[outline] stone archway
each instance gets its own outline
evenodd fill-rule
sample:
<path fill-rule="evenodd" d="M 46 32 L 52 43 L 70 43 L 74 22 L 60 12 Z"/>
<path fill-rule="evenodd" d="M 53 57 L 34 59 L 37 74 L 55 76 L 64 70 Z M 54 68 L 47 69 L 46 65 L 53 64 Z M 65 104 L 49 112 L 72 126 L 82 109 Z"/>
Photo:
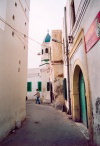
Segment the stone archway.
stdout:
<path fill-rule="evenodd" d="M 87 114 L 88 116 L 87 111 L 87 106 L 86 91 L 85 82 L 83 72 L 80 66 L 78 65 L 76 65 L 74 70 L 73 79 L 73 119 L 76 121 L 82 122 L 87 128 L 88 124 L 88 119 Z M 80 77 L 80 73 L 82 77 L 81 79 Z M 84 87 L 84 90 L 81 89 Z"/>
<path fill-rule="evenodd" d="M 91 141 L 93 138 L 93 125 L 92 121 L 93 123 L 92 118 L 92 108 L 90 94 L 89 81 L 88 74 L 86 66 L 83 66 L 80 60 L 78 59 L 74 62 L 73 67 L 71 73 L 70 79 L 71 83 L 71 96 L 72 112 L 72 117 L 74 121 L 80 121 L 80 115 L 79 96 L 78 83 L 79 77 L 78 79 L 80 71 L 82 71 L 84 79 L 85 87 L 86 90 L 85 93 L 87 105 L 87 112 L 88 124 L 88 128 L 90 136 Z"/>
<path fill-rule="evenodd" d="M 79 92 L 78 85 L 79 79 L 80 67 L 77 65 L 75 68 L 73 78 L 73 119 L 76 121 L 80 121 L 80 109 L 79 96 Z"/>

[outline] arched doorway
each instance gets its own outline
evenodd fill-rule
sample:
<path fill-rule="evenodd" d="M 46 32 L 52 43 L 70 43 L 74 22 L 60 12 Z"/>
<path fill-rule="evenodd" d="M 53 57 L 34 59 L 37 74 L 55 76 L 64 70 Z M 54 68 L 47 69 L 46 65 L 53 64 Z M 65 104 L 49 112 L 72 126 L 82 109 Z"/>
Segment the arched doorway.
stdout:
<path fill-rule="evenodd" d="M 75 121 L 77 121 L 81 122 L 87 127 L 88 127 L 88 123 L 87 110 L 87 105 L 86 94 L 86 90 L 84 78 L 82 71 L 79 65 L 76 65 L 75 70 L 74 68 L 73 83 L 73 116 Z"/>

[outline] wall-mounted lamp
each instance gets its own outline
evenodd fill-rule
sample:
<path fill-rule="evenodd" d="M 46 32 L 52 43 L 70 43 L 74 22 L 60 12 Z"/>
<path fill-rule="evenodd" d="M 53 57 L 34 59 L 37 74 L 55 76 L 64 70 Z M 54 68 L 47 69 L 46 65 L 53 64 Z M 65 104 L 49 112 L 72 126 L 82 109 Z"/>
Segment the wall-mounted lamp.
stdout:
<path fill-rule="evenodd" d="M 61 41 L 54 39 L 52 39 L 53 42 L 57 42 L 58 43 L 63 44 Z"/>

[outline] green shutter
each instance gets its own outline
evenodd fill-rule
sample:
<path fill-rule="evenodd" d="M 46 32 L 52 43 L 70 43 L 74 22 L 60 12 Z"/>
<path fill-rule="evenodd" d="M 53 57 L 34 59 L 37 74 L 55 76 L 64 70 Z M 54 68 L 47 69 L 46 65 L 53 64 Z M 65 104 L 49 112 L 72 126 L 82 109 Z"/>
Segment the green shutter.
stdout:
<path fill-rule="evenodd" d="M 64 78 L 63 83 L 63 89 L 64 97 L 67 101 L 67 87 L 66 82 L 66 78 Z"/>
<path fill-rule="evenodd" d="M 41 91 L 42 89 L 42 83 L 40 82 L 38 82 L 38 90 Z"/>
<path fill-rule="evenodd" d="M 27 82 L 27 90 L 28 92 L 32 92 L 32 82 Z"/>

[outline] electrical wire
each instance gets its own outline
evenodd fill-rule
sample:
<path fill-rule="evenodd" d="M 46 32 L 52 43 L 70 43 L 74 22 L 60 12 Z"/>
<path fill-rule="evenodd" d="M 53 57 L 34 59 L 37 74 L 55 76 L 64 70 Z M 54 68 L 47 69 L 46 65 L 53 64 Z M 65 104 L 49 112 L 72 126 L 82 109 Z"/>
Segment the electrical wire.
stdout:
<path fill-rule="evenodd" d="M 16 35 L 23 44 L 25 47 L 27 45 L 26 41 L 24 39 L 24 37 L 23 39 L 20 35 L 19 37 L 19 33 L 18 35 L 15 31 Z M 33 50 L 33 49 L 28 48 L 28 50 L 34 51 Z M 33 47 L 34 49 L 38 50 L 35 48 L 34 47 L 34 46 Z M 31 46 L 32 46 L 32 45 L 31 44 Z"/>
<path fill-rule="evenodd" d="M 39 42 L 30 37 L 22 32 L 20 32 L 20 31 L 16 29 L 12 26 L 0 16 L 0 20 L 13 30 L 19 34 L 20 36 L 25 38 L 26 37 L 30 40 L 40 45 L 41 47 L 41 45 L 47 47 L 49 46 L 42 44 Z"/>
<path fill-rule="evenodd" d="M 21 38 L 22 36 L 26 37 L 32 41 L 37 43 L 37 44 L 41 45 L 41 43 L 37 41 L 23 33 L 19 31 L 12 26 L 7 22 L 0 16 L 0 20 L 8 26 L 13 30 L 22 35 Z"/>
<path fill-rule="evenodd" d="M 3 18 L 0 18 L 1 21 L 3 22 L 12 29 L 13 29 L 15 33 L 18 38 L 22 43 L 25 47 L 27 44 L 24 37 L 19 33 L 17 32 L 19 31 L 17 31 L 11 26 L 6 22 L 5 21 Z M 30 50 L 30 49 L 29 48 L 29 50 Z"/>
<path fill-rule="evenodd" d="M 21 1 L 19 0 L 19 2 L 25 15 L 29 23 L 29 20 L 26 14 L 23 6 Z"/>
<path fill-rule="evenodd" d="M 30 9 L 26 0 L 25 1 L 28 9 L 30 12 Z"/>
<path fill-rule="evenodd" d="M 24 45 L 25 47 L 27 45 L 25 40 L 25 36 L 26 37 L 32 41 L 33 41 L 39 44 L 40 45 L 42 44 L 32 38 L 27 36 L 27 35 L 19 31 L 12 26 L 7 22 L 0 16 L 0 20 L 10 28 L 13 30 L 14 30 L 14 31 L 16 35 Z M 49 68 L 43 71 L 41 72 L 49 71 Z M 42 45 L 42 46 L 46 46 L 47 47 L 46 45 Z"/>

